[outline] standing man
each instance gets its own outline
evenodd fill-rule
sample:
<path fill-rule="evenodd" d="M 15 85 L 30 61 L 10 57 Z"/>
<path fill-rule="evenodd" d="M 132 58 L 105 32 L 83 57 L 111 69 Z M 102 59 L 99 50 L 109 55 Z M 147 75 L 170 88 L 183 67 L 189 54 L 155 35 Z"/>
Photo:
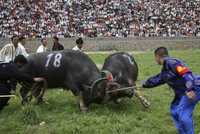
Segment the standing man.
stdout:
<path fill-rule="evenodd" d="M 16 50 L 19 51 L 16 49 L 21 49 L 19 48 L 18 47 L 18 37 L 14 35 L 11 39 L 11 43 L 8 44 L 3 47 L 0 51 L 0 61 L 9 62 L 14 61 L 14 59 L 16 55 Z"/>
<path fill-rule="evenodd" d="M 41 41 L 42 44 L 39 46 L 36 52 L 36 53 L 40 53 L 48 51 L 47 50 L 47 38 L 42 38 Z"/>
<path fill-rule="evenodd" d="M 28 57 L 29 54 L 27 53 L 25 47 L 24 48 L 25 43 L 25 39 L 22 35 L 20 38 L 19 36 L 18 47 L 19 49 L 16 50 L 16 57 L 18 55 L 22 55 L 26 57 Z"/>
<path fill-rule="evenodd" d="M 73 50 L 82 52 L 83 50 L 82 51 L 83 43 L 84 43 L 81 37 L 77 39 L 76 42 L 77 45 L 71 49 Z"/>
<path fill-rule="evenodd" d="M 146 80 L 143 84 L 143 88 L 152 88 L 166 83 L 174 90 L 175 96 L 175 97 L 171 104 L 171 114 L 179 134 L 194 134 L 194 130 L 192 114 L 194 109 L 196 105 L 200 99 L 200 77 L 195 76 L 189 68 L 180 60 L 175 58 L 169 57 L 168 52 L 168 50 L 164 47 L 160 47 L 155 50 L 154 55 L 155 55 L 155 59 L 158 64 L 163 66 L 161 72 L 158 74 Z"/>
<path fill-rule="evenodd" d="M 56 36 L 54 36 L 53 39 L 54 43 L 52 49 L 52 51 L 56 51 L 63 50 L 64 49 L 63 45 L 59 43 L 59 38 Z"/>

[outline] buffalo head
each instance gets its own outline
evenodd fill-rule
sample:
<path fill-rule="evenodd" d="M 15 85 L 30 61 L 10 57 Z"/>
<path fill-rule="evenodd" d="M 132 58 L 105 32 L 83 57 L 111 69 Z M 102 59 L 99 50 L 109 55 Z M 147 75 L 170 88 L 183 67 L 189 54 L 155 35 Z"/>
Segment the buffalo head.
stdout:
<path fill-rule="evenodd" d="M 88 87 L 90 89 L 86 91 L 88 92 L 84 92 L 85 100 L 86 102 L 91 103 L 98 103 L 98 104 L 102 103 L 106 103 L 110 101 L 115 101 L 119 98 L 124 97 L 132 97 L 133 95 L 133 89 L 123 90 L 124 91 L 117 90 L 124 86 L 121 86 L 118 82 L 114 81 L 112 74 L 108 71 L 102 71 L 101 74 L 102 77 L 93 82 L 92 86 Z"/>

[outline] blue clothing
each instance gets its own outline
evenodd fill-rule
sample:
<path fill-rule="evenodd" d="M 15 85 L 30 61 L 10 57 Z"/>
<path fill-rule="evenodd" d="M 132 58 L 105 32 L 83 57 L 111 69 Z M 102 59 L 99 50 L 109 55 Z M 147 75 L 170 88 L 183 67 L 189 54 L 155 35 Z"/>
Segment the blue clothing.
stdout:
<path fill-rule="evenodd" d="M 197 104 L 200 99 L 200 76 L 195 76 L 185 64 L 181 61 L 177 59 L 169 57 L 165 57 L 163 67 L 160 73 L 154 76 L 149 78 L 143 85 L 144 88 L 150 88 L 158 86 L 166 83 L 174 90 L 175 96 L 174 100 L 171 104 L 171 114 L 173 118 L 174 122 L 179 133 L 180 134 L 194 134 L 194 132 L 192 114 L 196 104 Z M 195 100 L 191 100 L 186 96 L 186 92 L 192 91 L 190 90 L 192 90 L 196 93 L 196 97 Z"/>

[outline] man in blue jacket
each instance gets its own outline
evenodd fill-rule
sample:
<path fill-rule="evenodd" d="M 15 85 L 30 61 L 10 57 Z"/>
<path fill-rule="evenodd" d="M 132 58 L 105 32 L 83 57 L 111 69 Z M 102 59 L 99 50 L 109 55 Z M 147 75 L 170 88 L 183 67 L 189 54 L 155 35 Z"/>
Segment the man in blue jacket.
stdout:
<path fill-rule="evenodd" d="M 155 50 L 154 55 L 155 53 L 155 59 L 158 64 L 163 66 L 162 69 L 160 73 L 148 79 L 142 84 L 143 88 L 151 88 L 167 83 L 173 90 L 175 94 L 175 97 L 171 104 L 171 114 L 179 134 L 194 134 L 194 129 L 192 115 L 194 109 L 196 105 L 200 99 L 200 78 L 199 76 L 195 76 L 191 71 L 183 62 L 178 59 L 170 57 L 169 58 L 168 51 L 165 47 L 160 47 Z"/>

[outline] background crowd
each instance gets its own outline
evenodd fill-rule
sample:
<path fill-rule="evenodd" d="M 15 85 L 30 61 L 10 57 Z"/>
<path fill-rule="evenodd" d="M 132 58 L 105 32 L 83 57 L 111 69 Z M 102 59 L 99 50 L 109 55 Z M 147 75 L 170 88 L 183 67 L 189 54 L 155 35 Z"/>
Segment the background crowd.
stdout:
<path fill-rule="evenodd" d="M 55 34 L 59 37 L 69 37 L 78 36 L 97 37 L 101 36 L 106 37 L 127 37 L 131 36 L 150 37 L 154 36 L 163 37 L 171 37 L 194 36 L 200 36 L 200 0 L 25 0 L 0 0 L 0 37 L 9 37 L 14 34 L 21 35 L 28 37 L 54 36 Z"/>

